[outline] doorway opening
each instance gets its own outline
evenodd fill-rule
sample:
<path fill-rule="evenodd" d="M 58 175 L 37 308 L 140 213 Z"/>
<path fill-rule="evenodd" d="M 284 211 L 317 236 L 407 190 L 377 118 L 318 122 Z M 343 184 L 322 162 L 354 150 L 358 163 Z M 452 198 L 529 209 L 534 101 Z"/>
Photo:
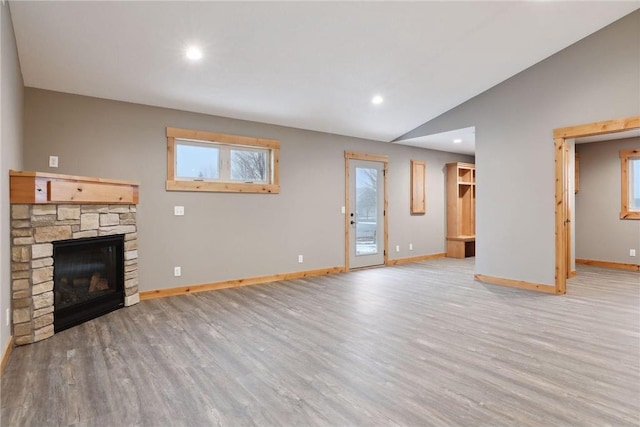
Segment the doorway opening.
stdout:
<path fill-rule="evenodd" d="M 382 156 L 345 151 L 345 265 L 346 269 L 362 268 L 386 265 L 388 260 L 388 250 L 387 211 L 388 207 L 387 182 L 388 156 Z"/>
<path fill-rule="evenodd" d="M 570 194 L 573 190 L 573 184 L 571 177 L 575 162 L 570 145 L 573 139 L 621 132 L 640 128 L 640 115 L 625 118 L 554 129 L 555 173 L 555 294 L 566 294 L 566 285 L 567 279 L 571 273 L 571 265 L 574 261 L 571 232 L 572 207 L 570 201 Z"/>

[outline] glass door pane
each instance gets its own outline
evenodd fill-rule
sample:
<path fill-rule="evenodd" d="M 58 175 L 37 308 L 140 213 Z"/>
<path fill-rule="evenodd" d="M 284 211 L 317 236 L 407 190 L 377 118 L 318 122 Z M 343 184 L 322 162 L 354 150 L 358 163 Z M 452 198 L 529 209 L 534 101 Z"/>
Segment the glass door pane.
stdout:
<path fill-rule="evenodd" d="M 356 256 L 378 254 L 378 238 L 377 234 L 378 224 L 378 196 L 377 192 L 378 186 L 378 170 L 373 168 L 356 167 L 355 199 L 356 207 Z"/>

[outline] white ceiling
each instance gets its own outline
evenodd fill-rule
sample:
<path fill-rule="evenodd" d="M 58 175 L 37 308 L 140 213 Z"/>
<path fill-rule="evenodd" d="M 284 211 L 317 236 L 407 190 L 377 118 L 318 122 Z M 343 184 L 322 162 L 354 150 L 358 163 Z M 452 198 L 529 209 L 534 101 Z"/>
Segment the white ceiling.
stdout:
<path fill-rule="evenodd" d="M 385 141 L 392 140 L 640 7 L 637 1 L 425 2 L 134 2 L 56 2 L 10 2 L 25 86 L 178 109 Z M 189 63 L 183 54 L 188 44 L 202 45 L 204 57 L 200 63 Z M 384 96 L 385 102 L 378 106 L 369 103 L 375 93 Z"/>
<path fill-rule="evenodd" d="M 465 128 L 408 139 L 397 141 L 393 143 L 442 151 L 471 155 L 475 155 L 475 126 Z"/>

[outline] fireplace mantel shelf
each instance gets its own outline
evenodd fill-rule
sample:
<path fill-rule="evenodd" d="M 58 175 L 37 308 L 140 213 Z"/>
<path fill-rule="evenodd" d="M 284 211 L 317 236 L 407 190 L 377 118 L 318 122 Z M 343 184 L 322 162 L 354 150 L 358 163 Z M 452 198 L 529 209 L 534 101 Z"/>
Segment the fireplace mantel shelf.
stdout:
<path fill-rule="evenodd" d="M 128 181 L 47 173 L 30 171 L 10 171 L 10 203 L 16 204 L 138 204 L 138 183 Z"/>

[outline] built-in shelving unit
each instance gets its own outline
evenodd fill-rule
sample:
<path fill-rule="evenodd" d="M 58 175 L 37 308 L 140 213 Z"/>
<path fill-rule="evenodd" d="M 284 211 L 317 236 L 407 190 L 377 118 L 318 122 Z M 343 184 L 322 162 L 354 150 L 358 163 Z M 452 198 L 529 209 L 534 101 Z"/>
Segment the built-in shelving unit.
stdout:
<path fill-rule="evenodd" d="M 474 164 L 458 162 L 447 164 L 447 247 L 447 257 L 462 258 L 475 256 L 475 209 L 476 189 L 475 168 Z"/>

